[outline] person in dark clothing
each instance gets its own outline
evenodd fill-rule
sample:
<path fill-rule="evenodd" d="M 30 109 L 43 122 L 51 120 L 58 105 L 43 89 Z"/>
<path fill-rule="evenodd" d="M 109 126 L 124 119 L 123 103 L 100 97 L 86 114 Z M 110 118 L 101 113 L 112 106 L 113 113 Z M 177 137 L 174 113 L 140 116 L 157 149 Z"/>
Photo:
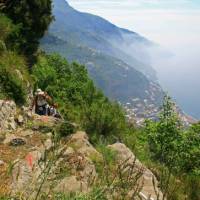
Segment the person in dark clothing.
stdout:
<path fill-rule="evenodd" d="M 40 89 L 37 89 L 31 108 L 32 111 L 35 106 L 35 113 L 39 115 L 48 115 L 49 104 L 51 104 L 52 100 L 52 98 L 45 92 Z"/>

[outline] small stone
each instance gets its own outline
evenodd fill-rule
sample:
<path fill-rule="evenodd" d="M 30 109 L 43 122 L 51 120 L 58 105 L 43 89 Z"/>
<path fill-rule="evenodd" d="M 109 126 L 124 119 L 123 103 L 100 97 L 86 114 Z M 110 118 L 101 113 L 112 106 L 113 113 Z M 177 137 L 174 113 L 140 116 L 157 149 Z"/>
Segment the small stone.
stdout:
<path fill-rule="evenodd" d="M 68 147 L 64 153 L 62 154 L 65 156 L 69 156 L 75 152 L 73 148 L 72 147 Z"/>
<path fill-rule="evenodd" d="M 24 119 L 22 115 L 19 115 L 17 119 L 17 121 L 20 125 L 21 124 L 24 122 Z"/>
<path fill-rule="evenodd" d="M 4 165 L 6 163 L 4 161 L 0 160 L 0 166 Z"/>
<path fill-rule="evenodd" d="M 16 125 L 14 121 L 10 123 L 9 122 L 9 127 L 14 130 L 16 129 Z"/>
<path fill-rule="evenodd" d="M 32 130 L 37 131 L 41 128 L 37 125 L 34 125 L 32 128 Z"/>
<path fill-rule="evenodd" d="M 30 111 L 27 112 L 27 117 L 30 118 L 32 117 L 32 112 Z"/>
<path fill-rule="evenodd" d="M 46 137 L 52 138 L 53 134 L 50 132 L 46 134 L 48 136 Z"/>
<path fill-rule="evenodd" d="M 51 139 L 47 139 L 44 144 L 45 148 L 47 151 L 51 149 L 53 146 L 52 140 Z"/>

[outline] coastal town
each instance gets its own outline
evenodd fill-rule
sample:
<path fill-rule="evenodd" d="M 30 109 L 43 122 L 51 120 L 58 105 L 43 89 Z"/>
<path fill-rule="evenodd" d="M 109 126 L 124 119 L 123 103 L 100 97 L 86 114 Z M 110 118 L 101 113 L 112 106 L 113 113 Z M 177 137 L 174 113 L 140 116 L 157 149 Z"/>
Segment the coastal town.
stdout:
<path fill-rule="evenodd" d="M 157 121 L 161 110 L 159 106 L 151 102 L 150 100 L 146 99 L 143 100 L 139 98 L 134 98 L 130 101 L 123 105 L 126 112 L 126 117 L 129 122 L 132 123 L 136 124 L 138 126 L 142 126 L 144 123 L 146 119 L 151 119 L 149 120 Z M 175 105 L 175 110 L 179 117 L 181 122 L 182 122 L 183 126 L 187 126 L 186 127 L 192 124 L 197 122 L 197 120 L 192 117 L 188 115 L 178 107 L 178 106 L 175 102 L 174 107 Z"/>

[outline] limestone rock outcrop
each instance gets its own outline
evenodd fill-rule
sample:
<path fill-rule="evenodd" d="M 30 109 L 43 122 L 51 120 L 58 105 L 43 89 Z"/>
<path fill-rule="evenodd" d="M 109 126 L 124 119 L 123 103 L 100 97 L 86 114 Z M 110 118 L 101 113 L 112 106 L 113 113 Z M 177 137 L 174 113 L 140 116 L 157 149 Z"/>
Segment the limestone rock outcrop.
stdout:
<path fill-rule="evenodd" d="M 54 191 L 59 192 L 67 193 L 72 192 L 89 192 L 90 190 L 90 183 L 94 181 L 97 177 L 96 169 L 94 164 L 91 160 L 91 157 L 96 156 L 101 158 L 101 154 L 90 144 L 89 139 L 86 133 L 84 132 L 78 131 L 78 132 L 70 136 L 69 137 L 67 143 L 63 149 L 63 151 L 62 155 L 64 160 L 64 164 L 61 164 L 67 167 L 68 168 L 70 172 L 69 176 L 65 178 L 56 186 Z"/>
<path fill-rule="evenodd" d="M 16 105 L 14 101 L 12 101 L 0 100 L 0 132 L 7 130 L 15 130 L 16 128 L 15 116 L 16 114 Z"/>
<path fill-rule="evenodd" d="M 82 131 L 77 131 L 76 133 L 62 139 L 58 142 L 54 142 L 53 134 L 49 132 L 44 133 L 41 128 L 40 123 L 49 127 L 53 127 L 58 122 L 52 118 L 46 117 L 42 117 L 35 115 L 30 116 L 35 124 L 30 127 L 19 127 L 11 133 L 6 132 L 4 141 L 0 145 L 0 176 L 5 177 L 5 181 L 0 179 L 0 185 L 6 186 L 8 193 L 14 195 L 21 194 L 34 198 L 39 190 L 47 194 L 56 193 L 63 193 L 67 195 L 70 193 L 89 193 L 96 184 L 100 184 L 99 187 L 101 187 L 103 183 L 101 179 L 103 175 L 98 169 L 99 165 L 103 171 L 106 167 L 104 160 L 106 155 L 97 151 L 93 145 L 89 141 L 88 135 Z M 156 193 L 162 197 L 162 193 L 160 191 L 155 177 L 152 172 L 148 169 L 139 161 L 128 147 L 121 143 L 116 143 L 107 147 L 107 148 L 115 152 L 116 158 L 112 167 L 114 170 L 108 172 L 110 173 L 106 178 L 114 178 L 118 167 L 125 164 L 127 165 L 123 168 L 125 175 L 129 168 L 134 162 L 134 167 L 132 172 L 134 177 L 137 171 L 142 173 L 139 179 L 139 185 L 142 185 L 142 189 L 137 199 L 148 200 L 146 199 L 157 200 Z M 1 122 L 6 119 L 10 123 L 10 118 L 14 118 L 16 111 L 16 106 L 10 102 L 5 105 L 2 112 L 5 113 L 4 109 L 11 109 L 8 115 L 4 114 L 6 117 L 3 118 Z M 111 193 L 106 194 L 109 199 L 113 200 L 117 199 L 118 193 L 118 189 L 114 190 L 113 189 L 116 185 L 109 185 L 111 186 L 105 185 Z M 6 172 L 10 162 L 12 165 L 11 176 L 7 177 Z M 133 193 L 133 189 L 131 186 L 127 191 L 127 200 Z M 23 144 L 11 146 L 12 141 L 24 141 Z M 119 180 L 115 179 L 115 183 L 120 183 Z M 19 153 L 16 154 L 16 148 Z M 152 184 L 154 179 L 155 185 Z M 112 189 L 114 192 L 112 195 Z"/>
<path fill-rule="evenodd" d="M 152 172 L 138 160 L 132 152 L 125 144 L 120 143 L 116 143 L 112 145 L 109 145 L 108 148 L 109 148 L 116 152 L 117 158 L 117 162 L 120 164 L 126 164 L 127 166 L 133 164 L 135 165 L 135 170 L 140 170 L 142 171 L 142 175 L 140 179 L 142 185 L 142 189 L 140 193 L 141 198 L 145 200 L 149 199 L 156 200 L 162 199 L 162 193 L 158 187 L 158 182 L 156 178 Z M 155 182 L 155 185 L 152 183 Z M 159 195 L 159 199 L 158 197 Z"/>
<path fill-rule="evenodd" d="M 75 148 L 77 152 L 84 154 L 85 156 L 90 158 L 94 156 L 94 157 L 96 156 L 97 157 L 101 157 L 101 154 L 93 147 L 89 141 L 88 135 L 84 132 L 82 131 L 78 131 L 77 133 L 70 136 L 68 142 L 69 145 L 74 147 Z"/>
<path fill-rule="evenodd" d="M 33 194 L 37 185 L 38 179 L 42 171 L 42 169 L 39 165 L 39 162 L 42 157 L 42 153 L 39 151 L 35 150 L 27 154 L 25 158 L 20 160 L 15 160 L 12 172 L 12 179 L 11 190 L 12 194 L 15 194 L 20 192 L 24 192 L 28 195 Z"/>
<path fill-rule="evenodd" d="M 42 182 L 41 178 L 42 180 L 47 175 L 46 180 L 42 187 L 42 192 L 49 192 L 51 185 L 55 185 L 54 186 L 52 191 L 57 192 L 61 192 L 67 194 L 71 192 L 81 192 L 86 193 L 90 191 L 90 183 L 94 181 L 97 177 L 95 165 L 90 158 L 93 154 L 100 156 L 100 154 L 95 149 L 89 142 L 86 133 L 82 132 L 77 132 L 69 137 L 67 143 L 60 147 L 55 145 L 51 138 L 49 138 L 49 134 L 47 134 L 46 139 L 43 144 L 36 148 L 32 151 L 26 153 L 25 157 L 13 161 L 13 166 L 11 184 L 10 188 L 13 195 L 23 192 L 25 194 L 29 196 L 35 197 L 37 191 Z M 14 139 L 14 135 L 11 135 L 6 141 L 5 145 L 9 144 L 10 140 Z M 48 164 L 50 158 L 51 165 Z M 47 159 L 48 155 L 52 157 Z M 27 137 L 30 139 L 29 134 Z M 63 178 L 57 178 L 61 176 Z M 64 175 L 60 174 L 64 173 Z"/>

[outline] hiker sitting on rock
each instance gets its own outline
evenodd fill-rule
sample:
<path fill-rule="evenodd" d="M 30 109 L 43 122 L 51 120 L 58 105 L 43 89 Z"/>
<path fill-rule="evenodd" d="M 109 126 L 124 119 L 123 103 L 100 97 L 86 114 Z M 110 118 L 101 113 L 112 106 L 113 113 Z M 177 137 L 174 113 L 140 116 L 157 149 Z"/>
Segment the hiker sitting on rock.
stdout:
<path fill-rule="evenodd" d="M 39 115 L 48 115 L 48 112 L 49 104 L 51 104 L 52 98 L 45 92 L 40 89 L 37 89 L 31 108 L 32 111 L 34 106 L 35 106 L 35 113 Z"/>

